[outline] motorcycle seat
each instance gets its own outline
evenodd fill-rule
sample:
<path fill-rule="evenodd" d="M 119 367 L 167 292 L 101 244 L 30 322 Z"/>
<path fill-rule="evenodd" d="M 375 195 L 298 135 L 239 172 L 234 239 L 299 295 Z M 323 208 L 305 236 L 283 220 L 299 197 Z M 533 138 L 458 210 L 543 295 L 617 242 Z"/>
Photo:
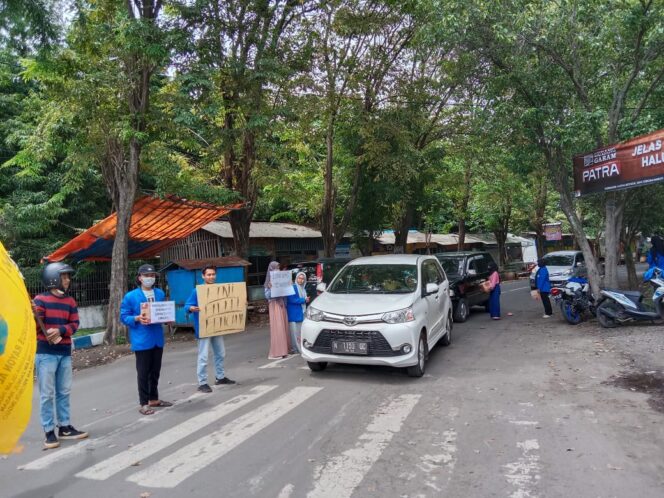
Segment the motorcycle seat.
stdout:
<path fill-rule="evenodd" d="M 643 297 L 640 291 L 626 291 L 618 289 L 606 288 L 602 290 L 613 292 L 614 292 L 625 295 L 627 297 L 633 300 L 639 300 Z"/>

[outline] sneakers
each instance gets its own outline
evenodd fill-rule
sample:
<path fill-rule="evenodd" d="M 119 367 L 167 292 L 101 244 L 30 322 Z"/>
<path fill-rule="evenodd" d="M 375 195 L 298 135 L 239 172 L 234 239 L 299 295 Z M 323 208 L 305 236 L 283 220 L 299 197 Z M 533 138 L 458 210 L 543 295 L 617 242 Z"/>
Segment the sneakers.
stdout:
<path fill-rule="evenodd" d="M 60 446 L 60 443 L 58 439 L 55 434 L 55 433 L 54 429 L 50 431 L 45 433 L 44 448 L 45 449 L 49 449 L 56 448 Z"/>
<path fill-rule="evenodd" d="M 59 428 L 59 433 L 58 437 L 61 439 L 84 439 L 88 437 L 88 433 L 76 430 L 73 426 L 69 425 L 67 426 L 63 426 Z"/>
<path fill-rule="evenodd" d="M 198 390 L 199 392 L 206 393 L 211 393 L 212 391 L 211 387 L 206 383 L 207 384 L 199 385 Z"/>
<path fill-rule="evenodd" d="M 545 314 L 546 315 L 542 315 L 544 316 L 542 317 L 546 319 L 551 317 L 553 315 L 549 315 Z"/>
<path fill-rule="evenodd" d="M 221 379 L 216 379 L 215 385 L 229 385 L 236 384 L 236 382 L 232 380 L 227 377 L 225 377 Z"/>

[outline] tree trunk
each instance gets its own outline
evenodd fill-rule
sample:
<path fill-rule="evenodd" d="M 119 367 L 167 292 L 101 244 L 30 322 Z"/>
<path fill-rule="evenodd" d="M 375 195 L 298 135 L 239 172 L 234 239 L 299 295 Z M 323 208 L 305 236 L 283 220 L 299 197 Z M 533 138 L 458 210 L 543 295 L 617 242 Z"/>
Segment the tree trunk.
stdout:
<path fill-rule="evenodd" d="M 334 229 L 334 219 L 335 191 L 333 181 L 333 159 L 334 122 L 331 119 L 326 134 L 326 158 L 324 176 L 324 195 L 323 204 L 321 212 L 321 230 L 323 241 L 324 251 L 325 257 L 333 257 L 336 247 L 336 239 Z"/>
<path fill-rule="evenodd" d="M 248 258 L 249 251 L 251 215 L 251 211 L 248 207 L 243 209 L 233 210 L 229 213 L 229 220 L 233 234 L 234 250 L 234 255 L 246 259 Z"/>
<path fill-rule="evenodd" d="M 506 263 L 506 244 L 507 232 L 503 230 L 497 230 L 493 232 L 497 242 L 499 254 L 499 263 L 500 267 L 504 267 Z"/>
<path fill-rule="evenodd" d="M 606 218 L 605 223 L 605 271 L 604 284 L 608 287 L 619 288 L 618 270 L 618 266 L 620 259 L 620 242 L 625 201 L 623 195 L 618 193 L 608 193 L 605 206 L 605 214 Z"/>
<path fill-rule="evenodd" d="M 632 251 L 632 246 L 635 241 L 635 232 L 626 228 L 622 232 L 621 241 L 624 248 L 626 271 L 627 269 L 628 285 L 628 289 L 636 289 L 639 287 L 639 283 L 636 271 L 635 262 Z"/>
<path fill-rule="evenodd" d="M 466 231 L 466 221 L 468 213 L 468 206 L 470 202 L 472 187 L 473 173 L 472 162 L 469 160 L 464 162 L 464 178 L 463 193 L 458 212 L 458 220 L 459 228 L 457 250 L 464 251 Z"/>
<path fill-rule="evenodd" d="M 414 213 L 414 207 L 409 203 L 405 208 L 400 220 L 399 219 L 399 224 L 395 231 L 395 240 L 394 253 L 407 254 L 407 242 L 409 229 L 412 224 Z"/>
<path fill-rule="evenodd" d="M 458 221 L 458 238 L 457 251 L 463 251 L 465 246 L 466 226 L 466 222 L 465 218 L 460 218 Z"/>

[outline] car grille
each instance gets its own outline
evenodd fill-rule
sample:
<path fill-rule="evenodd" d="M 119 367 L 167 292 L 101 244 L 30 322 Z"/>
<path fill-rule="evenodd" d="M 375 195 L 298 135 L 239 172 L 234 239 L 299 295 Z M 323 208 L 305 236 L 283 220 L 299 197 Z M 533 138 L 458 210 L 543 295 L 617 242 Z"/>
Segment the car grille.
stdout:
<path fill-rule="evenodd" d="M 368 343 L 368 351 L 367 356 L 397 356 L 405 354 L 401 350 L 397 351 L 392 350 L 391 346 L 381 333 L 377 331 L 351 330 L 336 330 L 324 329 L 319 334 L 313 346 L 307 349 L 315 353 L 322 354 L 332 354 L 332 340 L 361 341 Z"/>

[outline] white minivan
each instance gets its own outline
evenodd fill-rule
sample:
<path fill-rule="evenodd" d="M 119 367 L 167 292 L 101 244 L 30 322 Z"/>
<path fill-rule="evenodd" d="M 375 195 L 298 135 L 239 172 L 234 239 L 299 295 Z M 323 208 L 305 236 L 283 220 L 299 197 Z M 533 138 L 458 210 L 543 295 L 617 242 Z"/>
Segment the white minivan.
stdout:
<path fill-rule="evenodd" d="M 428 352 L 439 340 L 445 346 L 450 344 L 452 333 L 452 308 L 449 293 L 449 280 L 436 257 L 421 255 L 386 255 L 358 258 L 347 264 L 335 277 L 308 309 L 302 327 L 302 355 L 312 371 L 323 371 L 329 362 L 406 367 L 410 376 L 421 377 L 424 373 Z"/>

